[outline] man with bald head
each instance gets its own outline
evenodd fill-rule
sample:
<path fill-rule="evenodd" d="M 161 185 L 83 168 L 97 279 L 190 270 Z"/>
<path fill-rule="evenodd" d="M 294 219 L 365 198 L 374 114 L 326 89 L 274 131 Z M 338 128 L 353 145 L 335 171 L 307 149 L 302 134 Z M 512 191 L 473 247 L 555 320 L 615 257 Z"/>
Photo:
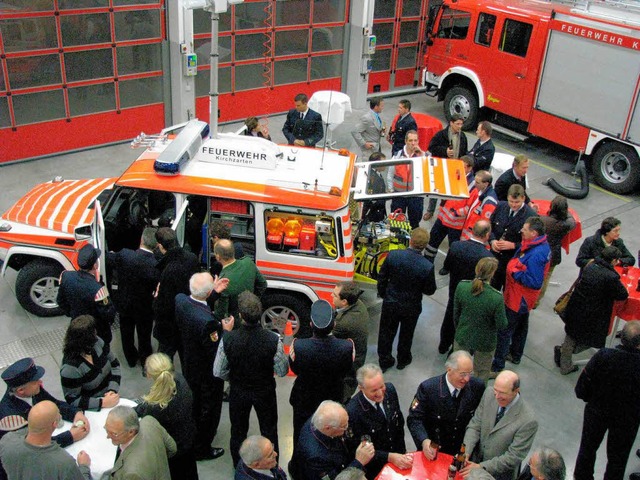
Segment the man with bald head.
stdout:
<path fill-rule="evenodd" d="M 28 413 L 28 432 L 25 438 L 23 431 L 9 433 L 3 437 L 0 443 L 0 460 L 9 480 L 30 479 L 51 479 L 62 478 L 69 480 L 91 479 L 90 467 L 91 459 L 85 451 L 81 451 L 77 457 L 77 463 L 65 450 L 52 440 L 52 434 L 61 418 L 58 408 L 53 402 L 46 400 L 35 404 Z"/>
<path fill-rule="evenodd" d="M 193 393 L 193 406 L 194 416 L 198 428 L 194 448 L 197 460 L 209 460 L 217 458 L 224 454 L 223 448 L 211 448 L 211 443 L 216 435 L 221 413 L 224 381 L 213 376 L 213 366 L 223 329 L 233 329 L 233 319 L 223 322 L 213 314 L 207 303 L 207 299 L 213 291 L 222 292 L 226 286 L 227 279 L 215 279 L 207 272 L 194 274 L 189 281 L 190 296 L 180 293 L 175 297 L 175 319 L 181 335 L 184 348 L 184 363 L 182 363 L 182 371 Z"/>
<path fill-rule="evenodd" d="M 538 428 L 538 423 L 532 410 L 520 395 L 520 380 L 517 373 L 504 369 L 496 378 L 492 390 L 487 388 L 468 426 L 464 438 L 468 461 L 461 472 L 465 478 L 472 469 L 482 468 L 499 480 L 512 480 L 516 478 L 520 465 L 527 455 L 531 447 Z"/>
<path fill-rule="evenodd" d="M 450 355 L 445 364 L 446 370 L 444 374 L 428 379 L 421 383 L 411 405 L 407 422 L 410 432 L 418 450 L 422 450 L 426 458 L 433 460 L 438 450 L 448 454 L 455 455 L 460 449 L 467 425 L 471 419 L 482 397 L 485 387 L 483 381 L 473 376 L 473 360 L 469 353 L 459 349 Z"/>
<path fill-rule="evenodd" d="M 227 239 L 221 239 L 215 243 L 214 249 L 215 258 L 223 266 L 219 277 L 228 279 L 229 287 L 222 293 L 215 303 L 214 313 L 219 320 L 232 315 L 236 319 L 238 315 L 238 295 L 244 291 L 248 291 L 255 294 L 259 299 L 266 290 L 268 284 L 249 255 L 238 259 L 235 258 L 235 249 L 232 241 Z"/>
<path fill-rule="evenodd" d="M 349 454 L 344 437 L 349 427 L 349 420 L 348 413 L 342 405 L 329 399 L 320 404 L 313 416 L 303 426 L 296 449 L 296 458 L 292 460 L 295 467 L 295 478 L 299 480 L 322 480 L 327 479 L 334 480 L 341 471 L 348 467 L 353 467 L 363 470 L 375 455 L 374 445 L 370 442 L 361 442 L 355 452 L 355 459 Z"/>

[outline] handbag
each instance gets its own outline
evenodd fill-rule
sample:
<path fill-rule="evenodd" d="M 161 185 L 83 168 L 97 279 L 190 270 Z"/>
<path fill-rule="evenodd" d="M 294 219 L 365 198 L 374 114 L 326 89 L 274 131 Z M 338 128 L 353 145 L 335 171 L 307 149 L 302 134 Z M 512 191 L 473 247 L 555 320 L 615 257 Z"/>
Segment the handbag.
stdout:
<path fill-rule="evenodd" d="M 553 308 L 554 312 L 560 316 L 564 321 L 564 314 L 569 303 L 571 297 L 581 278 L 582 270 L 579 276 L 573 283 L 569 290 L 564 293 L 557 299 Z M 585 266 L 585 268 L 593 262 L 591 259 Z"/>

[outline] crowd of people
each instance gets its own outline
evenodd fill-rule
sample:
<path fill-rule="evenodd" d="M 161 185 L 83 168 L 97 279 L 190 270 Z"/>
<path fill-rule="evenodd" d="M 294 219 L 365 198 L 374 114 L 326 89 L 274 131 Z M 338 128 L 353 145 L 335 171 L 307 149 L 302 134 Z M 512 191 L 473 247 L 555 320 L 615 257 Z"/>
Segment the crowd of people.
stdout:
<path fill-rule="evenodd" d="M 378 364 L 366 360 L 370 318 L 357 283 L 345 281 L 334 286 L 331 304 L 321 299 L 311 306 L 311 338 L 294 338 L 287 356 L 281 336 L 261 326 L 263 309 L 260 299 L 268 284 L 254 263 L 231 241 L 229 229 L 220 221 L 209 225 L 214 257 L 210 272 L 201 272 L 197 255 L 180 246 L 175 232 L 167 227 L 143 229 L 139 249 L 107 254 L 107 262 L 118 274 L 119 296 L 115 304 L 98 278 L 100 251 L 88 244 L 79 251 L 78 272 L 63 272 L 57 301 L 71 320 L 65 337 L 60 377 L 64 400 L 56 399 L 43 388 L 44 369 L 28 357 L 17 361 L 1 374 L 8 388 L 0 403 L 0 479 L 90 478 L 91 457 L 83 450 L 74 460 L 62 449 L 85 438 L 92 428 L 103 428 L 118 452 L 105 478 L 198 479 L 197 462 L 215 460 L 226 453 L 215 442 L 225 396 L 229 403 L 230 449 L 236 479 L 319 480 L 374 479 L 388 462 L 401 470 L 409 468 L 417 458 L 405 444 L 405 427 L 423 459 L 434 460 L 439 453 L 465 456 L 457 466 L 463 478 L 510 480 L 564 480 L 567 471 L 561 453 L 543 446 L 530 453 L 538 428 L 536 414 L 523 391 L 518 373 L 504 367 L 522 362 L 531 312 L 539 305 L 554 268 L 561 263 L 561 241 L 575 225 L 565 197 L 557 196 L 544 216 L 526 194 L 527 157 L 516 155 L 512 167 L 495 182 L 489 170 L 494 151 L 489 122 L 478 124 L 478 140 L 469 150 L 461 118 L 454 115 L 448 126 L 433 137 L 428 149 L 433 155 L 462 159 L 470 192 L 469 199 L 430 203 L 423 216 L 423 198 L 394 196 L 391 208 L 405 210 L 412 228 L 408 248 L 391 251 L 379 271 L 377 291 L 382 300 L 377 346 Z M 626 322 L 618 348 L 604 348 L 614 301 L 627 299 L 628 293 L 614 267 L 636 263 L 620 237 L 620 220 L 609 216 L 594 235 L 584 240 L 576 261 L 580 272 L 564 315 L 566 337 L 552 352 L 562 375 L 577 371 L 571 356 L 589 347 L 601 348 L 577 379 L 576 396 L 586 402 L 582 437 L 573 476 L 579 480 L 593 478 L 596 451 L 608 431 L 606 479 L 622 479 L 640 421 L 640 321 Z M 419 384 L 407 413 L 402 411 L 399 398 L 414 392 L 400 392 L 383 377 L 388 368 L 405 369 L 412 363 L 413 338 L 424 296 L 436 292 L 434 261 L 442 241 L 448 237 L 450 244 L 440 275 L 450 275 L 449 296 L 440 332 L 438 352 L 446 356 L 444 372 Z M 386 137 L 396 158 L 423 156 L 409 100 L 402 100 L 388 134 L 380 116 L 385 102 L 374 98 L 352 133 L 367 160 L 381 160 L 381 141 Z M 152 385 L 135 407 L 120 405 L 121 366 L 110 346 L 115 316 L 119 319 L 124 358 L 131 369 L 139 366 Z M 296 376 L 289 400 L 292 408 L 294 450 L 286 472 L 279 464 L 277 380 L 291 370 Z M 322 137 L 321 119 L 301 93 L 283 128 L 291 145 L 312 146 Z M 383 191 L 410 191 L 411 173 L 400 163 L 377 177 Z M 104 425 L 91 425 L 84 412 L 110 409 Z M 247 135 L 270 137 L 254 117 L 247 121 Z M 256 412 L 260 435 L 249 435 L 251 410 Z M 69 431 L 53 436 L 62 418 L 72 423 Z M 385 205 L 365 205 L 365 220 L 372 211 L 379 216 Z M 430 232 L 418 226 L 420 221 L 435 218 Z M 151 349 L 151 336 L 158 341 L 158 352 Z M 173 366 L 177 353 L 180 371 Z"/>

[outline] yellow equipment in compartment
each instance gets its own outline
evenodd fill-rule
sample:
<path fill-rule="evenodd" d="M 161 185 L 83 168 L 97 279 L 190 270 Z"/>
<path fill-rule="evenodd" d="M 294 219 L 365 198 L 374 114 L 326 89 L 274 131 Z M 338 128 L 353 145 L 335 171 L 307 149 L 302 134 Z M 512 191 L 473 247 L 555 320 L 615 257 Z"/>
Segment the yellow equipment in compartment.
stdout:
<path fill-rule="evenodd" d="M 401 222 L 394 220 L 387 220 L 387 222 L 371 223 L 361 223 L 355 236 L 354 255 L 354 281 L 370 284 L 376 284 L 379 271 L 389 252 L 393 250 L 408 248 L 411 228 L 408 222 Z"/>

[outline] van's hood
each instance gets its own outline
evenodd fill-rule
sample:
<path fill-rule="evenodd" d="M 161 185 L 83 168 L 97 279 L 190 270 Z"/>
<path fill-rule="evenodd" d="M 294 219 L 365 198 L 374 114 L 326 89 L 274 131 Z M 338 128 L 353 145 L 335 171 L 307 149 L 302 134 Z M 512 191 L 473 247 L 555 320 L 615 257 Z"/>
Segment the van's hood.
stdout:
<path fill-rule="evenodd" d="M 3 220 L 71 234 L 77 226 L 89 224 L 94 220 L 94 212 L 93 205 L 94 201 L 102 191 L 113 186 L 118 177 L 78 180 L 66 180 L 59 182 L 49 182 L 37 185 L 20 199 L 7 211 L 2 216 Z"/>

